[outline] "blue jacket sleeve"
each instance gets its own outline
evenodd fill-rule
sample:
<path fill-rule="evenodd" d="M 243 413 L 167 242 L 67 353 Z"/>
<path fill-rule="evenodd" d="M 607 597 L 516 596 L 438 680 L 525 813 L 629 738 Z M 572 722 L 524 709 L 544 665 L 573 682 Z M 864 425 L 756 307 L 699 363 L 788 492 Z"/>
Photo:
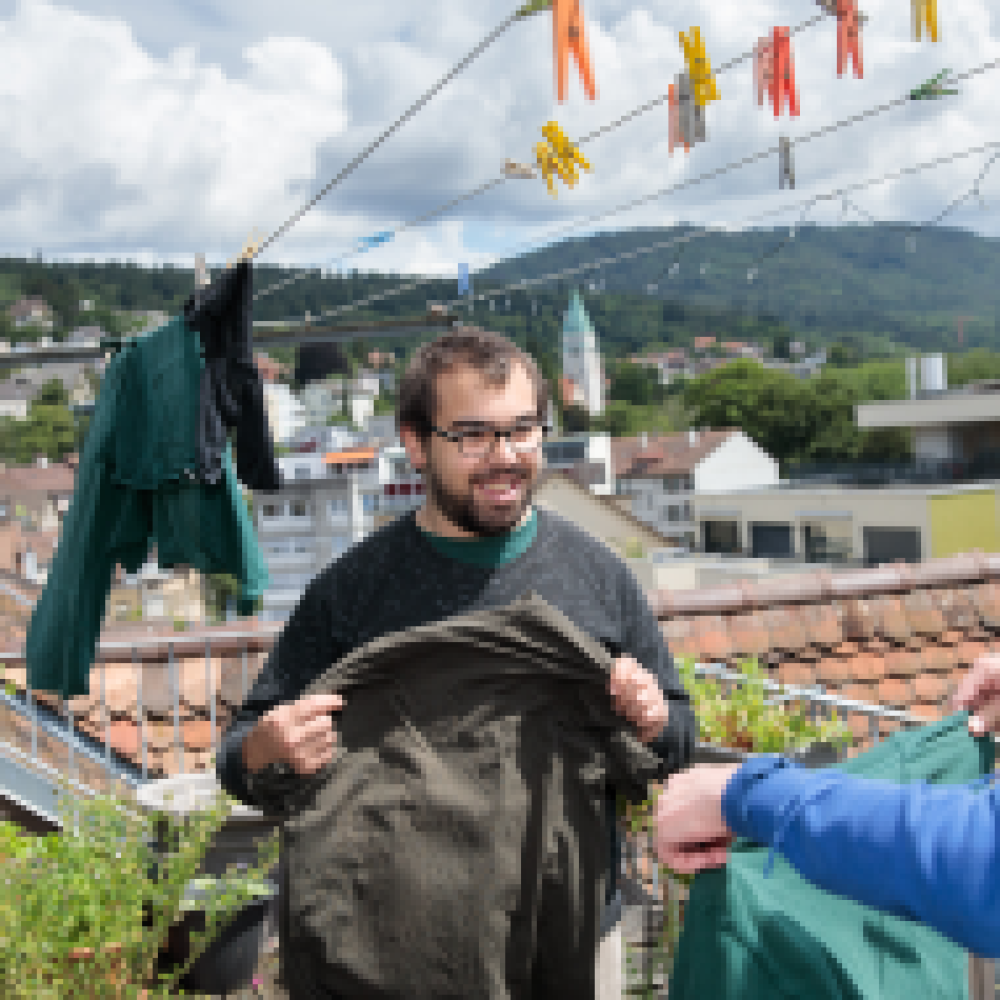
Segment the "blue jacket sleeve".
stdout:
<path fill-rule="evenodd" d="M 733 833 L 779 850 L 805 879 L 825 890 L 897 916 L 923 922 L 969 950 L 986 957 L 1000 957 L 1000 869 L 997 846 L 1000 833 L 1000 804 L 996 787 L 976 792 L 964 786 L 932 786 L 922 782 L 905 785 L 825 771 L 811 771 L 770 754 L 747 762 L 732 777 L 723 796 L 723 815 Z"/>

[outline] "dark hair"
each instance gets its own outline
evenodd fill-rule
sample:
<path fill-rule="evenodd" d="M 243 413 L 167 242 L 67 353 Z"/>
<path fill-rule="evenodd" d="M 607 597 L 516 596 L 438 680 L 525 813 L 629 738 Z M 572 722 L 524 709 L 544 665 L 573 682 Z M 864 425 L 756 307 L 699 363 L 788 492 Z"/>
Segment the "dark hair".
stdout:
<path fill-rule="evenodd" d="M 481 373 L 492 385 L 505 385 L 509 379 L 514 364 L 520 364 L 525 368 L 535 387 L 536 395 L 536 415 L 541 422 L 547 419 L 550 396 L 549 386 L 532 357 L 503 335 L 473 327 L 463 327 L 420 346 L 412 358 L 400 383 L 397 398 L 397 427 L 409 426 L 415 430 L 422 442 L 426 443 L 435 420 L 439 401 L 436 394 L 436 379 L 439 373 L 450 370 L 457 365 L 466 365 Z"/>

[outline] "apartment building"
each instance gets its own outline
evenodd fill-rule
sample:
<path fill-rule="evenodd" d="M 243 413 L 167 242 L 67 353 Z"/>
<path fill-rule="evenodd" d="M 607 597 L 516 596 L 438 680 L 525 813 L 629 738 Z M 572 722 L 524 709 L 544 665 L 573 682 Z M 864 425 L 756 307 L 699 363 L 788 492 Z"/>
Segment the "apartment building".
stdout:
<path fill-rule="evenodd" d="M 611 444 L 616 495 L 630 498 L 632 514 L 668 537 L 677 545 L 690 550 L 698 544 L 697 529 L 693 500 L 698 493 L 778 484 L 778 463 L 739 429 L 721 430 L 696 430 L 666 435 L 643 434 L 635 438 L 614 439 Z"/>

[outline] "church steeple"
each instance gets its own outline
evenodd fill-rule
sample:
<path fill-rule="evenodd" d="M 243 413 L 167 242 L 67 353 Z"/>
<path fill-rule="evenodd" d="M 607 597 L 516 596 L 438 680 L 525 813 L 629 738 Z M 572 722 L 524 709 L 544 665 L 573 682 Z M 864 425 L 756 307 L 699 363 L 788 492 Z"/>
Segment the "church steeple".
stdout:
<path fill-rule="evenodd" d="M 593 417 L 604 413 L 604 382 L 603 367 L 597 345 L 596 332 L 585 308 L 578 288 L 574 287 L 571 292 L 569 307 L 564 314 L 562 338 L 564 377 L 571 379 L 581 394 L 585 408 Z"/>

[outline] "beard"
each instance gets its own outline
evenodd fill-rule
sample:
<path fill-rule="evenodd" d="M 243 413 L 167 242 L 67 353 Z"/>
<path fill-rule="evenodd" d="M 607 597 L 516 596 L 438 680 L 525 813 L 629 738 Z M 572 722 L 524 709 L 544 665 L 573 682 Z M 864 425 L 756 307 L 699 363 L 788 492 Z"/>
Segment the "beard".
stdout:
<path fill-rule="evenodd" d="M 520 478 L 518 500 L 509 507 L 493 507 L 472 480 L 464 492 L 451 491 L 428 463 L 424 468 L 427 504 L 437 510 L 447 520 L 462 530 L 484 537 L 495 537 L 509 534 L 518 524 L 531 504 L 534 495 L 537 478 L 519 468 L 514 474 Z"/>

